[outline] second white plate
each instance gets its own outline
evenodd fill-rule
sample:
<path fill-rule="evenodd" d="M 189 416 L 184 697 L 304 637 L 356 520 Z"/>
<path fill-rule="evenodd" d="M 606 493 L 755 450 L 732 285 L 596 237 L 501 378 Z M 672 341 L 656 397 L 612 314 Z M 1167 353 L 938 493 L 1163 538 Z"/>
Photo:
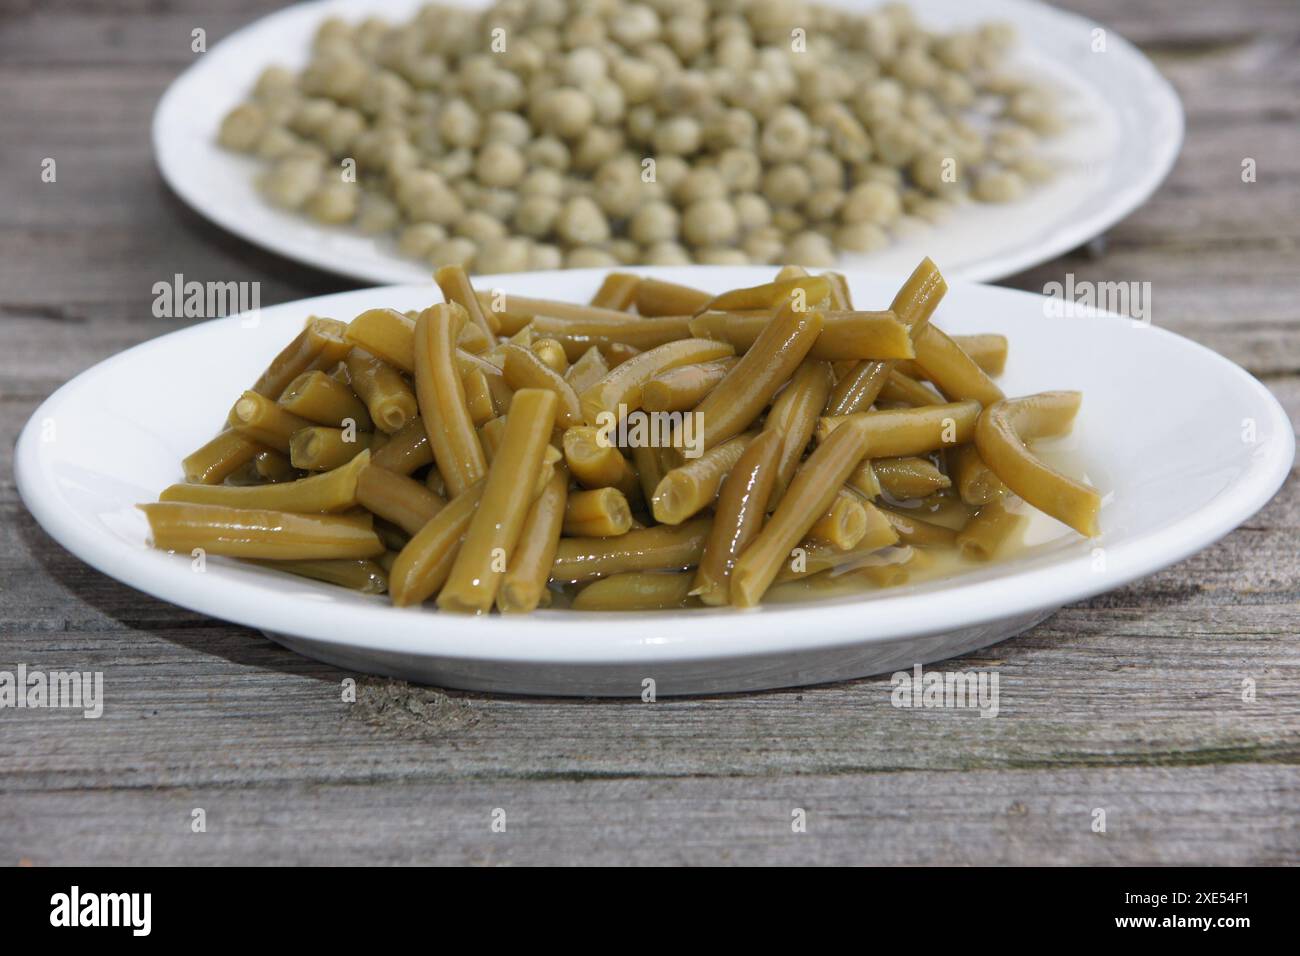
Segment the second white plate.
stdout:
<path fill-rule="evenodd" d="M 919 20 L 929 28 L 945 29 L 995 20 L 1013 23 L 1020 36 L 1019 68 L 1065 90 L 1069 129 L 1049 146 L 1057 177 L 1017 202 L 1002 205 L 972 204 L 956 212 L 941 224 L 868 256 L 843 256 L 841 267 L 887 273 L 909 271 L 925 254 L 944 264 L 948 277 L 987 281 L 1011 275 L 1077 247 L 1119 221 L 1151 195 L 1171 168 L 1183 139 L 1183 113 L 1176 93 L 1145 56 L 1120 36 L 1084 18 L 1027 0 L 910 0 Z M 371 14 L 397 22 L 409 17 L 422 0 L 324 0 L 296 5 L 256 21 L 215 45 L 171 84 L 159 104 L 152 123 L 155 154 L 163 177 L 186 203 L 222 228 L 281 255 L 332 272 L 370 283 L 424 282 L 430 271 L 421 263 L 400 255 L 391 239 L 375 240 L 346 229 L 321 227 L 308 218 L 276 209 L 264 201 L 252 185 L 258 165 L 254 160 L 219 148 L 214 140 L 220 119 L 246 96 L 266 66 L 303 67 L 316 26 L 329 15 L 356 21 Z M 876 5 L 858 0 L 825 0 L 835 5 L 861 9 Z"/>

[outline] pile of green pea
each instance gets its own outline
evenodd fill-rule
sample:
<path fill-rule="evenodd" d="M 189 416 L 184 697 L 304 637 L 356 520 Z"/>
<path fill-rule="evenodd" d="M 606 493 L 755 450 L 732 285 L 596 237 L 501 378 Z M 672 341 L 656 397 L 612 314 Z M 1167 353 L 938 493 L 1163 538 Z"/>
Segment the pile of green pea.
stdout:
<path fill-rule="evenodd" d="M 569 267 L 700 263 L 833 265 L 837 251 L 868 252 L 937 221 L 961 202 L 1009 202 L 1052 173 L 1039 147 L 1062 123 L 1052 94 L 1008 69 L 1013 31 L 1000 23 L 940 35 L 923 29 L 906 6 L 894 3 L 861 13 L 789 0 L 503 0 L 482 11 L 428 5 L 408 23 L 323 21 L 314 38 L 310 62 L 299 74 L 274 66 L 263 71 L 250 96 L 220 122 L 219 143 L 265 161 L 257 186 L 270 202 L 323 222 L 396 237 L 401 252 L 435 266 L 456 264 L 480 274 Z"/>

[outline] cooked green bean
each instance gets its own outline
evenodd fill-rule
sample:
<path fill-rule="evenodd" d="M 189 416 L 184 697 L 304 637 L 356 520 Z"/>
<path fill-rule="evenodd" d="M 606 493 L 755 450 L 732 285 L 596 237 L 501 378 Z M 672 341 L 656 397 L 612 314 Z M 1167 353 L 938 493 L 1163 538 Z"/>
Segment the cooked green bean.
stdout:
<path fill-rule="evenodd" d="M 611 272 L 604 279 L 601 285 L 592 298 L 590 304 L 595 307 L 627 311 L 636 298 L 638 286 L 641 280 L 638 276 L 626 273 Z"/>
<path fill-rule="evenodd" d="M 588 426 L 566 428 L 563 437 L 563 451 L 569 470 L 580 485 L 589 489 L 605 487 L 617 488 L 631 502 L 641 499 L 640 486 L 637 475 L 620 450 L 611 443 L 602 441 L 600 428 Z"/>
<path fill-rule="evenodd" d="M 502 613 L 529 612 L 541 605 L 549 593 L 547 587 L 565 516 L 568 491 L 568 477 L 563 468 L 557 468 L 529 509 L 519 541 L 497 595 L 497 607 Z"/>
<path fill-rule="evenodd" d="M 205 484 L 218 484 L 242 466 L 253 460 L 259 452 L 265 450 L 263 446 L 233 428 L 228 428 L 183 459 L 182 468 L 187 481 Z"/>
<path fill-rule="evenodd" d="M 415 380 L 417 399 L 434 458 L 451 494 L 457 497 L 470 485 L 486 474 L 487 464 L 467 407 L 464 386 L 456 365 L 454 343 L 460 327 L 467 319 L 465 311 L 456 304 L 437 304 L 421 313 L 415 327 Z"/>
<path fill-rule="evenodd" d="M 634 529 L 623 535 L 606 538 L 561 538 L 550 579 L 559 583 L 572 583 L 613 574 L 637 571 L 682 570 L 697 564 L 701 556 L 711 523 L 710 519 L 701 518 L 676 526 L 660 526 L 644 529 Z"/>
<path fill-rule="evenodd" d="M 635 289 L 635 303 L 637 311 L 642 316 L 651 317 L 667 315 L 691 315 L 705 308 L 713 297 L 710 293 L 652 278 L 642 278 Z"/>
<path fill-rule="evenodd" d="M 299 476 L 298 472 L 293 467 L 288 457 L 279 452 L 268 449 L 256 454 L 253 461 L 255 469 L 262 480 L 268 482 L 278 482 L 291 480 Z"/>
<path fill-rule="evenodd" d="M 913 515 L 885 505 L 876 506 L 896 531 L 901 542 L 918 547 L 953 547 L 955 543 L 956 533 L 951 529 L 928 522 Z"/>
<path fill-rule="evenodd" d="M 369 449 L 370 433 L 357 433 L 354 429 L 342 429 L 323 426 L 313 426 L 296 431 L 290 438 L 289 458 L 293 467 L 307 471 L 324 472 L 340 467 L 355 458 L 361 451 Z"/>
<path fill-rule="evenodd" d="M 777 468 L 777 475 L 769 500 L 769 509 L 774 508 L 784 493 L 813 436 L 819 416 L 831 389 L 831 372 L 829 363 L 805 360 L 795 372 L 790 382 L 775 399 L 765 421 L 764 430 L 779 432 L 782 436 L 782 445 Z"/>
<path fill-rule="evenodd" d="M 929 460 L 921 457 L 907 456 L 871 459 L 870 465 L 880 488 L 896 498 L 905 499 L 923 497 L 950 487 L 952 483 L 949 477 L 942 472 Z"/>
<path fill-rule="evenodd" d="M 853 471 L 846 481 L 846 487 L 855 491 L 867 500 L 871 502 L 882 495 L 882 487 L 874 467 L 875 463 L 870 459 L 864 459 Z"/>
<path fill-rule="evenodd" d="M 375 518 L 374 523 L 374 530 L 387 550 L 385 554 L 392 553 L 394 558 L 409 541 L 411 536 L 400 528 L 380 518 Z M 391 573 L 392 568 L 391 562 L 385 565 L 385 570 Z"/>
<path fill-rule="evenodd" d="M 496 344 L 493 324 L 484 312 L 474 289 L 463 266 L 453 264 L 440 267 L 435 274 L 435 280 L 448 303 L 455 303 L 465 311 L 470 323 L 481 331 L 489 348 Z"/>
<path fill-rule="evenodd" d="M 262 445 L 285 453 L 289 452 L 289 441 L 294 432 L 314 424 L 287 411 L 270 399 L 251 391 L 246 391 L 232 408 L 230 420 L 233 427 L 246 437 Z"/>
<path fill-rule="evenodd" d="M 950 338 L 938 328 L 928 323 L 913 335 L 916 350 L 916 364 L 950 401 L 973 399 L 986 407 L 1002 399 L 1005 395 L 986 373 Z"/>
<path fill-rule="evenodd" d="M 409 422 L 390 437 L 382 447 L 373 452 L 372 462 L 376 465 L 402 475 L 408 475 L 433 462 L 433 452 L 423 420 L 417 417 Z"/>
<path fill-rule="evenodd" d="M 846 422 L 861 422 L 871 458 L 919 455 L 972 440 L 980 410 L 978 402 L 967 401 L 940 405 L 855 413 L 844 416 L 819 418 L 816 430 L 819 441 L 823 441 Z"/>
<path fill-rule="evenodd" d="M 557 340 L 550 338 L 539 338 L 527 347 L 547 366 L 559 375 L 564 377 L 570 365 L 562 345 Z"/>
<path fill-rule="evenodd" d="M 798 544 L 781 566 L 773 583 L 781 583 L 808 577 L 828 570 L 843 571 L 861 566 L 863 562 L 874 557 L 881 549 L 897 544 L 899 540 L 898 534 L 881 509 L 869 504 L 864 504 L 865 524 L 864 532 L 853 547 L 844 550 L 826 541 L 807 538 Z"/>
<path fill-rule="evenodd" d="M 823 324 L 822 312 L 814 310 L 801 312 L 794 309 L 794 300 L 787 300 L 761 333 L 755 342 L 723 380 L 695 409 L 705 448 L 713 447 L 747 429 L 799 366 L 815 342 Z"/>
<path fill-rule="evenodd" d="M 370 594 L 384 594 L 388 587 L 387 574 L 380 561 L 365 559 L 325 559 L 317 560 L 272 561 L 254 560 L 250 563 Z"/>
<path fill-rule="evenodd" d="M 1088 537 L 1098 536 L 1097 514 L 1101 503 L 1097 490 L 1064 475 L 1047 465 L 1027 449 L 1026 443 L 1035 439 L 1063 435 L 1069 431 L 1081 402 L 1080 392 L 1056 391 L 996 402 L 985 409 L 975 430 L 975 438 L 981 458 L 999 479 L 1018 496 L 1035 507 Z"/>
<path fill-rule="evenodd" d="M 806 274 L 783 279 L 753 287 L 732 290 L 721 294 L 712 299 L 705 308 L 721 312 L 757 309 L 775 309 L 794 296 L 797 311 L 812 311 L 831 294 L 831 281 L 824 276 L 810 276 Z"/>
<path fill-rule="evenodd" d="M 982 369 L 991 376 L 1001 375 L 1005 369 L 1005 365 L 1008 354 L 1008 341 L 1005 335 L 990 333 L 981 333 L 966 335 L 951 335 L 950 338 Z M 911 361 L 899 362 L 898 369 L 914 378 L 923 377 L 921 370 Z"/>
<path fill-rule="evenodd" d="M 499 322 L 501 332 L 506 335 L 513 335 L 540 317 L 561 321 L 606 323 L 617 322 L 637 322 L 639 317 L 619 310 L 516 295 L 504 295 L 496 296 L 488 292 L 479 292 L 478 297 L 482 307 Z"/>
<path fill-rule="evenodd" d="M 880 360 L 912 358 L 915 353 L 908 329 L 889 312 L 841 312 L 823 312 L 824 323 L 820 334 L 807 355 L 811 358 L 825 360 L 861 359 Z M 692 336 L 729 341 L 741 355 L 751 347 L 770 320 L 769 314 L 746 315 L 709 311 L 691 320 L 689 326 Z"/>
<path fill-rule="evenodd" d="M 387 434 L 394 434 L 420 413 L 415 394 L 402 375 L 395 367 L 360 348 L 355 347 L 349 351 L 346 362 L 352 389 L 364 404 L 377 427 Z"/>
<path fill-rule="evenodd" d="M 218 505 L 232 508 L 244 508 L 291 512 L 318 513 L 339 512 L 355 506 L 357 502 L 357 477 L 370 461 L 370 451 L 364 450 L 341 468 L 297 480 L 250 486 L 210 485 L 188 483 L 171 485 L 160 493 L 160 501 Z"/>
<path fill-rule="evenodd" d="M 515 548 L 534 495 L 519 495 L 519 483 L 532 482 L 538 474 L 554 427 L 558 402 L 554 393 L 540 389 L 522 389 L 515 392 L 507 418 L 504 436 L 488 473 L 483 495 L 447 581 L 436 600 L 442 610 L 485 614 L 493 606 L 499 586 Z"/>
<path fill-rule="evenodd" d="M 753 434 L 743 434 L 717 445 L 700 455 L 667 472 L 657 486 L 650 502 L 655 519 L 663 524 L 679 524 L 713 503 L 725 478 L 752 439 Z"/>
<path fill-rule="evenodd" d="M 678 608 L 687 606 L 692 585 L 691 575 L 686 572 L 651 571 L 616 574 L 593 582 L 585 586 L 573 600 L 572 609 L 590 611 L 624 611 Z"/>
<path fill-rule="evenodd" d="M 581 357 L 570 365 L 568 370 L 564 374 L 566 380 L 579 395 L 606 375 L 609 371 L 609 366 L 599 349 L 593 346 L 583 353 Z"/>
<path fill-rule="evenodd" d="M 502 415 L 483 423 L 478 429 L 480 444 L 484 451 L 486 461 L 490 464 L 494 457 L 503 437 L 506 423 L 506 416 Z"/>
<path fill-rule="evenodd" d="M 960 531 L 968 524 L 974 512 L 972 507 L 964 503 L 956 493 L 951 491 L 943 491 L 926 496 L 904 505 L 897 505 L 896 510 L 914 513 L 926 522 L 948 528 L 954 531 Z"/>
<path fill-rule="evenodd" d="M 354 318 L 347 326 L 346 339 L 352 345 L 409 374 L 414 371 L 414 337 L 415 321 L 396 310 L 384 308 L 366 310 Z"/>
<path fill-rule="evenodd" d="M 878 399 L 883 401 L 896 402 L 915 407 L 943 404 L 945 399 L 929 387 L 894 368 L 890 372 L 884 385 L 879 392 Z"/>
<path fill-rule="evenodd" d="M 776 483 L 784 435 L 779 431 L 763 431 L 748 444 L 724 480 L 716 504 L 713 524 L 694 579 L 692 591 L 706 605 L 719 606 L 729 603 L 730 575 L 737 556 L 760 530 L 767 508 L 768 500 Z"/>
<path fill-rule="evenodd" d="M 917 332 L 928 325 L 929 319 L 946 293 L 947 285 L 934 263 L 927 257 L 916 268 L 891 302 L 890 310 L 898 320 L 910 329 L 914 344 Z M 887 381 L 893 366 L 890 362 L 860 362 L 837 382 L 826 407 L 827 415 L 841 415 L 868 410 Z"/>
<path fill-rule="evenodd" d="M 466 407 L 469 413 L 471 422 L 476 428 L 497 416 L 497 411 L 485 373 L 479 369 L 472 369 L 461 374 L 461 378 L 466 398 Z"/>
<path fill-rule="evenodd" d="M 731 578 L 730 600 L 734 606 L 753 606 L 761 599 L 795 546 L 803 539 L 814 524 L 828 509 L 851 472 L 865 455 L 867 427 L 856 421 L 850 421 L 838 428 L 818 446 L 797 471 L 780 503 L 767 523 L 737 560 Z"/>
<path fill-rule="evenodd" d="M 841 489 L 827 510 L 813 525 L 806 534 L 809 539 L 824 542 L 844 552 L 856 546 L 867 531 L 868 519 L 863 500 L 849 490 Z"/>
<path fill-rule="evenodd" d="M 419 482 L 371 464 L 360 471 L 357 482 L 357 499 L 359 504 L 376 515 L 398 526 L 409 535 L 414 535 L 446 506 L 446 501 Z"/>
<path fill-rule="evenodd" d="M 1024 516 L 1007 509 L 1005 498 L 998 498 L 982 506 L 971 520 L 956 536 L 956 544 L 966 558 L 982 561 L 990 560 L 1006 547 L 1024 523 Z"/>
<path fill-rule="evenodd" d="M 987 504 L 1006 493 L 1006 487 L 988 467 L 980 456 L 977 446 L 972 442 L 949 450 L 948 457 L 949 467 L 957 489 L 963 501 L 970 505 L 981 506 Z"/>
<path fill-rule="evenodd" d="M 569 361 L 575 361 L 591 347 L 595 346 L 608 356 L 611 348 L 616 345 L 628 346 L 643 351 L 690 337 L 690 317 L 669 317 L 639 318 L 618 312 L 621 318 L 616 321 L 604 320 L 578 320 L 560 319 L 547 315 L 539 316 L 532 321 L 533 332 L 539 336 L 553 339 L 561 344 Z"/>
<path fill-rule="evenodd" d="M 733 356 L 722 359 L 676 367 L 659 373 L 646 382 L 642 390 L 642 407 L 648 411 L 684 411 L 694 408 L 724 378 L 737 361 Z"/>
<path fill-rule="evenodd" d="M 843 274 L 835 272 L 825 272 L 821 274 L 828 280 L 830 286 L 829 295 L 830 308 L 834 310 L 847 311 L 853 311 L 852 299 L 846 278 Z"/>
<path fill-rule="evenodd" d="M 681 366 L 719 359 L 730 355 L 735 351 L 729 344 L 703 339 L 689 338 L 650 349 L 611 369 L 605 376 L 580 394 L 580 403 L 584 418 L 589 425 L 609 424 L 610 416 L 615 420 L 641 407 L 645 384 L 661 372 Z"/>
<path fill-rule="evenodd" d="M 634 446 L 629 449 L 642 492 L 643 502 L 650 502 L 656 488 L 669 469 L 663 454 L 664 449 L 650 446 Z"/>
<path fill-rule="evenodd" d="M 627 499 L 620 491 L 610 486 L 571 493 L 567 499 L 563 522 L 563 533 L 571 537 L 606 537 L 626 534 L 632 527 L 632 518 Z"/>
<path fill-rule="evenodd" d="M 552 392 L 557 398 L 557 425 L 566 428 L 583 424 L 583 415 L 578 396 L 564 378 L 540 359 L 536 353 L 517 345 L 506 345 L 503 350 L 505 361 L 503 372 L 506 382 L 512 389 L 537 388 Z"/>
<path fill-rule="evenodd" d="M 370 516 L 302 514 L 271 510 L 227 507 L 223 505 L 172 501 L 137 506 L 145 513 L 151 529 L 153 548 L 190 554 L 196 550 L 214 555 L 271 560 L 348 559 L 376 557 L 385 548 L 372 529 Z"/>
<path fill-rule="evenodd" d="M 485 480 L 479 480 L 453 499 L 402 547 L 389 572 L 389 589 L 394 604 L 400 607 L 424 602 L 444 585 L 483 495 Z"/>
<path fill-rule="evenodd" d="M 354 392 L 353 388 L 320 370 L 313 370 L 300 375 L 289 384 L 279 397 L 278 404 L 287 411 L 311 422 L 327 426 L 340 427 L 350 419 L 359 431 L 370 431 L 373 427 L 371 417 L 365 404 Z"/>
<path fill-rule="evenodd" d="M 312 316 L 307 322 L 302 332 L 278 354 L 249 390 L 274 401 L 278 398 L 301 373 L 314 369 L 329 370 L 342 359 L 348 348 L 345 338 L 346 326 L 340 321 Z"/>

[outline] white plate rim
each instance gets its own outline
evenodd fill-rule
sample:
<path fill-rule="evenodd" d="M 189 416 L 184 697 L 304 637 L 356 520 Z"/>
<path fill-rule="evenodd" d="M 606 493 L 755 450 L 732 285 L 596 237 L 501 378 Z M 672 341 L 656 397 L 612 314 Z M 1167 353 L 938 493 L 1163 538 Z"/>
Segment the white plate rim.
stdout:
<path fill-rule="evenodd" d="M 992 281 L 1012 276 L 1078 248 L 1128 216 L 1156 191 L 1176 162 L 1185 136 L 1185 119 L 1179 95 L 1144 53 L 1117 32 L 1106 29 L 1106 39 L 1127 69 L 1137 71 L 1147 98 L 1156 108 L 1152 121 L 1168 125 L 1167 135 L 1156 142 L 1156 151 L 1147 157 L 1141 173 L 1110 194 L 1107 202 L 1088 213 L 1059 222 L 1050 239 L 1033 244 L 1023 243 L 1006 253 L 983 256 L 969 264 L 953 263 L 947 272 L 950 278 L 972 281 Z M 205 193 L 202 182 L 191 175 L 187 165 L 173 160 L 165 138 L 169 115 L 187 108 L 185 92 L 207 66 L 206 57 L 279 19 L 300 16 L 305 8 L 327 8 L 338 0 L 308 0 L 263 16 L 228 35 L 183 71 L 167 86 L 152 117 L 151 137 L 156 165 L 167 186 L 192 210 L 224 230 L 267 251 L 341 277 L 368 283 L 406 283 L 413 263 L 405 263 L 388 255 L 370 268 L 363 263 L 350 267 L 340 256 L 331 254 L 327 243 L 302 243 L 257 231 L 239 215 L 239 210 Z M 1049 15 L 1063 23 L 1073 22 L 1081 32 L 1105 28 L 1085 16 L 1032 0 L 996 0 L 1000 5 L 1042 17 Z M 329 233 L 322 227 L 317 227 L 323 237 Z"/>
<path fill-rule="evenodd" d="M 328 614 L 312 616 L 309 628 L 301 618 L 265 600 L 265 579 L 226 580 L 219 589 L 200 584 L 187 562 L 143 546 L 135 548 L 60 508 L 57 494 L 44 492 L 39 428 L 65 401 L 122 363 L 191 338 L 220 334 L 241 319 L 236 315 L 174 331 L 107 358 L 66 383 L 38 407 L 18 437 L 14 473 L 21 498 L 41 526 L 67 550 L 100 571 L 147 594 L 197 612 L 250 627 L 299 636 L 340 647 L 450 659 L 508 663 L 614 665 L 727 659 L 900 641 L 1006 618 L 1011 614 L 1054 608 L 1110 590 L 1166 567 L 1214 543 L 1270 501 L 1290 471 L 1294 458 L 1294 433 L 1284 409 L 1264 385 L 1235 364 L 1202 345 L 1159 327 L 1148 327 L 1140 334 L 1167 337 L 1171 347 L 1206 353 L 1256 399 L 1266 419 L 1258 424 L 1272 439 L 1257 449 L 1250 468 L 1226 496 L 1163 528 L 1107 545 L 1106 569 L 1090 569 L 1087 556 L 1065 557 L 1053 563 L 971 583 L 954 582 L 923 595 L 874 596 L 865 602 L 765 606 L 749 611 L 701 609 L 631 613 L 582 613 L 582 621 L 618 621 L 616 636 L 594 639 L 585 631 L 573 634 L 573 616 L 490 616 L 475 618 L 443 615 L 428 608 L 392 608 L 383 598 L 363 605 L 331 605 Z M 876 627 L 873 633 L 834 634 L 834 619 L 861 607 L 869 607 Z M 269 307 L 300 314 L 325 308 L 326 300 L 346 296 L 369 296 L 380 289 L 335 293 Z M 683 637 L 672 634 L 674 624 L 707 620 L 748 620 L 747 627 L 718 627 Z M 502 287 L 555 273 L 522 273 L 492 278 Z M 1043 299 L 1034 293 L 983 286 L 998 295 Z M 575 270 L 565 275 L 580 281 L 604 274 L 604 270 Z M 669 277 L 683 270 L 649 268 L 635 271 Z M 1133 322 L 1120 316 L 1094 316 L 1087 321 Z M 449 637 L 443 626 L 450 621 L 456 632 Z"/>

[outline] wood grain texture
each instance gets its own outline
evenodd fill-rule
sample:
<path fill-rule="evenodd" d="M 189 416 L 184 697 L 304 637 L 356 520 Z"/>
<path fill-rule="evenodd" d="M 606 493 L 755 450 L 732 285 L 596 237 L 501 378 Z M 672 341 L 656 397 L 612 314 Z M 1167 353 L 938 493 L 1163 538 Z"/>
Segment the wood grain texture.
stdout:
<path fill-rule="evenodd" d="M 151 318 L 152 283 L 181 271 L 187 279 L 260 280 L 265 305 L 349 287 L 349 283 L 259 251 L 207 225 L 171 196 L 154 169 L 147 129 L 163 88 L 190 59 L 189 30 L 203 25 L 211 43 L 270 8 L 259 0 L 220 4 L 126 0 L 110 13 L 82 0 L 7 5 L 0 49 L 0 427 L 0 666 L 103 671 L 107 707 L 99 721 L 60 711 L 0 711 L 0 863 L 625 863 L 1295 863 L 1300 843 L 1300 486 L 1294 474 L 1274 501 L 1227 538 L 1177 566 L 1059 613 L 1024 635 L 961 661 L 959 667 L 997 670 L 1001 714 L 892 708 L 887 678 L 796 690 L 654 703 L 488 698 L 360 677 L 356 704 L 342 702 L 343 672 L 289 654 L 253 632 L 156 602 L 90 569 L 55 545 L 27 515 L 12 484 L 12 442 L 36 404 L 64 381 L 110 354 L 188 323 Z M 1188 112 L 1188 143 L 1167 184 L 1103 240 L 1007 281 L 1034 290 L 1071 272 L 1079 279 L 1151 281 L 1155 322 L 1204 343 L 1259 375 L 1300 422 L 1300 45 L 1300 11 L 1291 0 L 1250 0 L 1227 6 L 1076 0 L 1068 5 L 1141 44 L 1180 91 Z M 58 158 L 59 184 L 39 183 L 42 157 Z M 1258 161 L 1258 183 L 1240 183 L 1242 158 Z M 191 810 L 207 811 L 207 833 L 191 833 Z M 807 833 L 791 833 L 793 809 L 807 811 Z M 495 808 L 506 811 L 506 833 L 490 830 Z M 1106 809 L 1107 833 L 1091 830 L 1096 808 Z M 1255 700 L 1242 701 L 1243 680 L 1255 682 Z"/>

